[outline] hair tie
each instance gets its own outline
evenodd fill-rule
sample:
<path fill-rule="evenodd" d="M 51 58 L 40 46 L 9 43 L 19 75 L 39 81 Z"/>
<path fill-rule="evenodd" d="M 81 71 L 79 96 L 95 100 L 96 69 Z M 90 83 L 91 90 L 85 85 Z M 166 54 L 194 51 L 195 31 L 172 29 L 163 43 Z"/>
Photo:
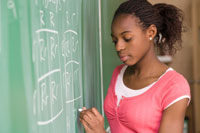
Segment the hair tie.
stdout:
<path fill-rule="evenodd" d="M 162 35 L 163 34 L 159 33 L 159 39 L 158 43 L 161 43 L 162 39 Z"/>

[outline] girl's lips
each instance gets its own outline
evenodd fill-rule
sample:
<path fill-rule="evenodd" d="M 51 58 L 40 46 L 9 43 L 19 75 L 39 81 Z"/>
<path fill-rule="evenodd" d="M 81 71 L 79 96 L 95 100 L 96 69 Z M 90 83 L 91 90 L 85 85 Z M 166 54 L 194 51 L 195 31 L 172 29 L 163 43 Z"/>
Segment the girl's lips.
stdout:
<path fill-rule="evenodd" d="M 124 62 L 124 61 L 128 60 L 128 56 L 120 56 L 120 60 Z"/>

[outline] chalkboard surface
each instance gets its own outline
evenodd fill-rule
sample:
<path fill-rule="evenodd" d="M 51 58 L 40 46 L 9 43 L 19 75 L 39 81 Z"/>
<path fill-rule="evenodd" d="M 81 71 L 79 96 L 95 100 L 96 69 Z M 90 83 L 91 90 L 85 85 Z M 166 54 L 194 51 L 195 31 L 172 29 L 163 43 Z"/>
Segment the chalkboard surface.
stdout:
<path fill-rule="evenodd" d="M 0 69 L 0 82 L 2 95 L 0 98 L 0 132 L 5 133 L 69 133 L 84 132 L 78 120 L 78 108 L 85 106 L 89 108 L 95 106 L 100 112 L 102 111 L 101 94 L 101 81 L 99 33 L 99 8 L 98 1 L 90 0 L 18 0 L 1 0 L 0 7 Z"/>

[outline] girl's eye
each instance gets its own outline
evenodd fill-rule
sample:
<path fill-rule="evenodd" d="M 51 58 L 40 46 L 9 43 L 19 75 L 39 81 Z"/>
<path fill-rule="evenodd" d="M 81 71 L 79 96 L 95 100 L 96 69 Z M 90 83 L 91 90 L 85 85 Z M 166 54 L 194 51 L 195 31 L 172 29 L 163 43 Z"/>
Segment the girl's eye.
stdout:
<path fill-rule="evenodd" d="M 112 42 L 115 44 L 118 42 L 114 40 Z"/>
<path fill-rule="evenodd" d="M 127 42 L 131 41 L 132 38 L 124 38 L 125 42 Z"/>

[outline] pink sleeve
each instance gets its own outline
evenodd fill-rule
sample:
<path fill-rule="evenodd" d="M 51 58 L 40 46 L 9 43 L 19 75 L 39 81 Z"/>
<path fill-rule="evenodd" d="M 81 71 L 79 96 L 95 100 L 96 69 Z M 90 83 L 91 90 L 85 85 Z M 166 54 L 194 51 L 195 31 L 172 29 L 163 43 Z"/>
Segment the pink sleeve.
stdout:
<path fill-rule="evenodd" d="M 163 109 L 163 110 L 167 108 L 173 104 L 174 103 L 185 98 L 189 98 L 189 102 L 191 98 L 190 93 L 190 89 L 189 85 L 187 81 L 182 75 L 179 75 L 173 79 L 172 84 L 171 84 L 165 88 L 164 87 L 163 93 L 161 99 L 162 97 L 161 105 Z"/>

